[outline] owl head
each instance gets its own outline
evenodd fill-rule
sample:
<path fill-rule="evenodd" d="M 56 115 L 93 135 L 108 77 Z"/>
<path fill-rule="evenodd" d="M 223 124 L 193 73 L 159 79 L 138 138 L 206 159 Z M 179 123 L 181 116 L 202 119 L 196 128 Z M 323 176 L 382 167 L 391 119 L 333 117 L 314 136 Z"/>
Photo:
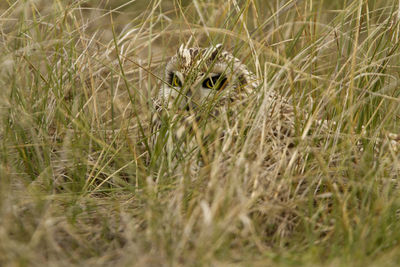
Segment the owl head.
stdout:
<path fill-rule="evenodd" d="M 159 92 L 158 99 L 163 106 L 168 108 L 175 107 L 188 110 L 191 108 L 195 108 L 212 101 L 218 105 L 223 105 L 249 95 L 257 85 L 255 75 L 235 57 L 230 53 L 222 50 L 222 44 L 205 48 L 188 48 L 181 45 L 177 52 L 168 62 L 165 69 L 165 78 Z"/>

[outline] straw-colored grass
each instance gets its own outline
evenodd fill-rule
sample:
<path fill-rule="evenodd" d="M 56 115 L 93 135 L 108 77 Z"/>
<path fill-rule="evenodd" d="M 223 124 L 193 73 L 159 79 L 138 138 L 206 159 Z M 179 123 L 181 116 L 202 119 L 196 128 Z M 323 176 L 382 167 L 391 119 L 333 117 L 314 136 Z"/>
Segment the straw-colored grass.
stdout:
<path fill-rule="evenodd" d="M 396 265 L 400 260 L 400 229 L 399 154 L 386 138 L 388 132 L 399 133 L 400 43 L 400 10 L 398 1 L 375 0 L 367 1 L 303 1 L 227 0 L 164 1 L 2 0 L 0 7 L 0 266 L 83 265 L 151 266 L 164 265 L 231 265 L 248 266 L 299 265 L 332 266 Z M 201 137 L 207 120 L 200 121 L 193 140 L 201 147 L 192 154 L 184 144 L 174 144 L 172 149 L 155 148 L 149 143 L 151 118 L 154 108 L 152 101 L 162 81 L 165 63 L 181 44 L 190 40 L 193 46 L 203 47 L 219 43 L 249 66 L 262 84 L 256 97 L 241 107 L 239 115 L 227 121 L 214 120 L 213 142 L 203 142 Z M 267 90 L 274 90 L 287 97 L 295 109 L 296 146 L 288 151 L 277 151 L 275 144 L 265 134 L 267 105 L 262 97 Z M 324 129 L 312 125 L 316 119 L 328 119 Z"/>

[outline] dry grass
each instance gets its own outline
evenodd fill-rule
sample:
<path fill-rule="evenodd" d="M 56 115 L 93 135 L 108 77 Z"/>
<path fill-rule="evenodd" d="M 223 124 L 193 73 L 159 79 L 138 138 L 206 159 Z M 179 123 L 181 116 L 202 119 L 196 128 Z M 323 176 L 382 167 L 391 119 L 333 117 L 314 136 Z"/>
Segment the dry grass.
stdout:
<path fill-rule="evenodd" d="M 399 132 L 399 62 L 400 16 L 399 3 L 381 0 L 363 1 L 268 1 L 261 0 L 195 1 L 85 1 L 8 0 L 0 2 L 0 254 L 0 265 L 189 265 L 371 265 L 396 265 L 400 259 L 399 247 L 400 229 L 398 222 L 400 199 L 398 183 L 399 157 L 391 145 L 383 140 L 387 132 Z M 261 97 L 249 101 L 239 116 L 227 121 L 219 121 L 214 136 L 220 136 L 221 129 L 228 129 L 227 138 L 204 144 L 202 157 L 209 158 L 206 165 L 196 168 L 199 156 L 177 146 L 174 152 L 153 151 L 147 144 L 151 115 L 154 109 L 151 99 L 163 78 L 163 65 L 180 44 L 189 40 L 199 46 L 221 43 L 249 66 L 263 83 L 258 93 L 275 90 L 289 97 L 296 110 L 297 145 L 290 153 L 273 149 L 278 141 L 266 138 L 265 116 L 268 106 Z M 317 117 L 334 121 L 324 129 L 309 126 Z"/>

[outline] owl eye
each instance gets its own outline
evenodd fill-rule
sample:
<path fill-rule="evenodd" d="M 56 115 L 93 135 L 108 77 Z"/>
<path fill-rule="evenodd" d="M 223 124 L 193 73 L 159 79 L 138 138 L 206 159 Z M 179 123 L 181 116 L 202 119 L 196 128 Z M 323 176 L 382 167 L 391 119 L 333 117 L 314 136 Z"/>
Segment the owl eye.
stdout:
<path fill-rule="evenodd" d="M 226 83 L 227 79 L 225 77 L 221 77 L 221 75 L 218 75 L 207 79 L 203 81 L 203 87 L 209 89 L 213 89 L 218 90 L 224 87 Z"/>
<path fill-rule="evenodd" d="M 207 79 L 205 82 L 205 86 L 204 87 L 211 89 L 212 89 L 214 85 L 213 84 L 211 79 Z"/>
<path fill-rule="evenodd" d="M 182 84 L 180 80 L 176 74 L 172 74 L 171 85 L 174 87 L 182 87 Z"/>

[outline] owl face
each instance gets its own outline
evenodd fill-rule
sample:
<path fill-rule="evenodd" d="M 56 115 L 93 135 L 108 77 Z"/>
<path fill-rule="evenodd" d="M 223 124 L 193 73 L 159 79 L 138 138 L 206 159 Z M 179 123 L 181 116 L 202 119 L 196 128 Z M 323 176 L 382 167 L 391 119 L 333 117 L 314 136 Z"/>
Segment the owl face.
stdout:
<path fill-rule="evenodd" d="M 169 61 L 166 66 L 165 77 L 165 81 L 160 88 L 159 99 L 164 106 L 169 108 L 176 107 L 180 109 L 188 110 L 202 105 L 206 102 L 213 101 L 220 104 L 232 101 L 238 97 L 248 95 L 255 85 L 254 75 L 236 58 L 231 54 L 222 50 L 222 44 L 214 47 L 204 48 L 186 48 L 182 45 L 174 56 Z"/>

